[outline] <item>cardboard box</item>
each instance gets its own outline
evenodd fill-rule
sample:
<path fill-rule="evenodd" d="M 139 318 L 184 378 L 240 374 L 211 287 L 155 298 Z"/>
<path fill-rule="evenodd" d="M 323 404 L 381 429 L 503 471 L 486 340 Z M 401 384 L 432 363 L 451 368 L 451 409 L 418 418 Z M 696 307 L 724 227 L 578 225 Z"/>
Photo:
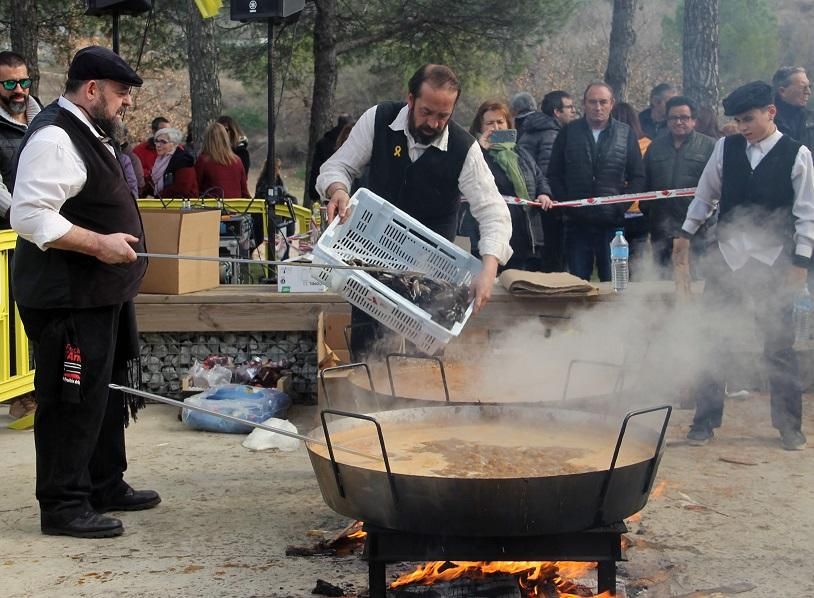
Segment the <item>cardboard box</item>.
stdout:
<path fill-rule="evenodd" d="M 311 293 L 326 292 L 326 287 L 312 278 L 311 274 L 312 268 L 282 265 L 278 266 L 277 279 L 277 286 L 278 292 L 285 293 Z M 288 259 L 287 262 L 295 262 L 300 261 L 311 262 L 310 255 Z"/>
<path fill-rule="evenodd" d="M 147 252 L 196 256 L 219 256 L 220 210 L 209 210 L 140 209 L 145 235 Z M 151 258 L 140 288 L 140 293 L 180 294 L 213 288 L 219 286 L 219 262 Z"/>

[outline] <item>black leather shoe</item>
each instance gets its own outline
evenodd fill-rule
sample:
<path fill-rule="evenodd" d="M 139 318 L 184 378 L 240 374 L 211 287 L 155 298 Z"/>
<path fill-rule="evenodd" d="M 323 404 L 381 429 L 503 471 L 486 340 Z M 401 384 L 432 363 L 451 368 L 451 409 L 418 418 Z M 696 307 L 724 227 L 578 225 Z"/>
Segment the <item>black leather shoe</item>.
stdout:
<path fill-rule="evenodd" d="M 122 522 L 118 519 L 101 515 L 93 511 L 89 511 L 66 523 L 50 521 L 48 515 L 41 514 L 41 532 L 46 535 L 61 535 L 82 538 L 106 538 L 122 535 L 124 530 Z"/>
<path fill-rule="evenodd" d="M 110 499 L 108 502 L 101 504 L 93 504 L 96 511 L 102 513 L 113 511 L 134 511 L 150 509 L 161 503 L 161 499 L 158 493 L 152 490 L 144 490 L 138 491 L 128 487 L 127 491 Z"/>

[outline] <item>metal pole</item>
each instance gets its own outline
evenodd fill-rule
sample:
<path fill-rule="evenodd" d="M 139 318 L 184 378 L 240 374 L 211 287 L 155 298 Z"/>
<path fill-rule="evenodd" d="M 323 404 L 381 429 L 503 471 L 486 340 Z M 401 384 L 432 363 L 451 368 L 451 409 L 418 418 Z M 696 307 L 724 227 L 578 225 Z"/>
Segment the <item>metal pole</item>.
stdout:
<path fill-rule="evenodd" d="M 227 420 L 300 440 L 307 443 L 313 443 L 328 447 L 328 443 L 307 436 L 243 419 L 213 411 L 205 408 L 144 391 L 111 383 L 108 387 L 111 389 L 185 409 L 201 412 Z M 384 461 L 381 457 L 374 456 L 332 443 L 333 449 L 376 461 Z"/>
<path fill-rule="evenodd" d="M 112 16 L 112 49 L 114 53 L 119 54 L 120 38 L 120 14 L 116 11 Z"/>
<path fill-rule="evenodd" d="M 266 255 L 268 260 L 274 260 L 276 256 L 275 244 L 276 230 L 273 220 L 275 213 L 275 202 L 277 198 L 276 177 L 275 132 L 275 84 L 273 62 L 274 19 L 269 17 L 267 26 L 268 30 L 267 65 L 267 110 L 268 114 L 267 137 L 266 187 L 267 241 Z"/>

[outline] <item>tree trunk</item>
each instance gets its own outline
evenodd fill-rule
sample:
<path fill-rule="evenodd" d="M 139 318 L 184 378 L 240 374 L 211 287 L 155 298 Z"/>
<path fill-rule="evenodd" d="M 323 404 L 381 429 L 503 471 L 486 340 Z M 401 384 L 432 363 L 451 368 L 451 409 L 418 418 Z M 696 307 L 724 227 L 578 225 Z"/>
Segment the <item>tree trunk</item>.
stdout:
<path fill-rule="evenodd" d="M 193 0 L 188 0 L 187 31 L 188 64 L 192 118 L 189 131 L 194 149 L 199 149 L 202 137 L 207 125 L 222 114 L 222 98 L 218 76 L 219 72 L 215 36 L 215 23 L 213 18 L 203 19 Z"/>
<path fill-rule="evenodd" d="M 614 0 L 612 23 L 610 38 L 608 63 L 604 79 L 614 89 L 616 101 L 625 101 L 630 71 L 630 64 L 631 52 L 636 40 L 636 35 L 633 26 L 637 0 Z"/>
<path fill-rule="evenodd" d="M 336 0 L 315 0 L 316 12 L 314 31 L 314 78 L 305 179 L 306 185 L 303 201 L 309 207 L 316 192 L 310 188 L 313 177 L 311 173 L 312 161 L 316 143 L 333 125 L 333 103 L 337 80 L 336 23 Z"/>
<path fill-rule="evenodd" d="M 683 44 L 683 91 L 685 95 L 697 101 L 700 106 L 707 106 L 717 114 L 719 110 L 719 0 L 686 0 L 685 5 Z"/>
<path fill-rule="evenodd" d="M 39 73 L 37 52 L 38 48 L 38 13 L 37 0 L 28 0 L 26 1 L 12 1 L 11 6 L 12 11 L 11 18 L 11 49 L 24 57 L 28 65 L 29 75 L 33 81 L 30 90 L 30 95 L 38 96 Z"/>

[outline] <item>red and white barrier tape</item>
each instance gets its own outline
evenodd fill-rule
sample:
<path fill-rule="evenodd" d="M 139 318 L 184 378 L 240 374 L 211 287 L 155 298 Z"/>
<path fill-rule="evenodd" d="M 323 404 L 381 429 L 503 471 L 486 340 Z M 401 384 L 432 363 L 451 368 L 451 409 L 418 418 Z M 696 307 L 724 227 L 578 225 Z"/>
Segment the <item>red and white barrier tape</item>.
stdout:
<path fill-rule="evenodd" d="M 685 197 L 693 197 L 697 188 L 684 188 L 678 189 L 654 191 L 601 197 L 593 197 L 576 200 L 564 201 L 556 203 L 552 206 L 556 208 L 571 207 L 585 207 L 642 201 L 648 201 L 672 198 Z M 507 204 L 514 205 L 542 206 L 540 202 L 527 200 L 517 197 L 502 195 Z"/>

